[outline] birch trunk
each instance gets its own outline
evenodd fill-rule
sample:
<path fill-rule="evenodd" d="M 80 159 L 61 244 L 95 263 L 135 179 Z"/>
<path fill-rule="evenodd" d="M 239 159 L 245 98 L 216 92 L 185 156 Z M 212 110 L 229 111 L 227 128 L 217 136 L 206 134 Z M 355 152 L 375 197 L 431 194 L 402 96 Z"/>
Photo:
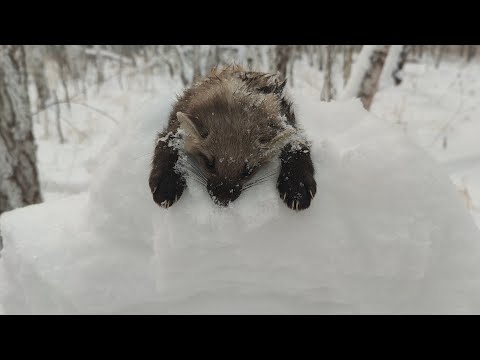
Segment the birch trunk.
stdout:
<path fill-rule="evenodd" d="M 406 62 L 409 53 L 412 47 L 411 45 L 392 45 L 386 58 L 380 81 L 380 87 L 383 88 L 390 86 L 396 85 L 400 85 L 403 80 L 403 68 Z"/>
<path fill-rule="evenodd" d="M 291 54 L 291 46 L 287 45 L 277 45 L 275 48 L 275 59 L 276 71 L 280 73 L 284 80 L 287 76 L 287 66 L 289 62 Z"/>
<path fill-rule="evenodd" d="M 335 51 L 334 45 L 326 45 L 325 50 L 325 67 L 324 82 L 321 94 L 321 101 L 330 101 L 334 98 L 335 94 L 335 90 L 333 85 L 332 76 L 332 70 Z"/>
<path fill-rule="evenodd" d="M 377 90 L 379 81 L 390 46 L 391 45 L 364 45 L 354 65 L 353 71 L 341 99 L 347 99 L 351 97 L 356 97 L 360 98 L 365 108 L 369 110 L 373 101 L 373 98 Z"/>
<path fill-rule="evenodd" d="M 40 189 L 36 164 L 36 146 L 34 141 L 27 86 L 25 51 L 24 47 L 20 45 L 15 46 L 1 45 L 0 50 L 0 213 L 30 204 L 41 202 Z"/>

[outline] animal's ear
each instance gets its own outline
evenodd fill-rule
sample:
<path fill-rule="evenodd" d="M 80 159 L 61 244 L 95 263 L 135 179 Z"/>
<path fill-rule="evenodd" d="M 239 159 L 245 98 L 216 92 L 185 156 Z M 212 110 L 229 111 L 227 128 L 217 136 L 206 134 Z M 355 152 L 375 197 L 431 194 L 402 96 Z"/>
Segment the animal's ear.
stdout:
<path fill-rule="evenodd" d="M 177 112 L 177 118 L 179 122 L 181 127 L 189 134 L 200 139 L 205 139 L 209 134 L 208 130 L 202 123 L 198 118 L 188 115 L 182 112 Z"/>
<path fill-rule="evenodd" d="M 277 76 L 272 80 L 270 81 L 268 85 L 259 88 L 259 91 L 266 94 L 272 93 L 277 95 L 281 95 L 282 94 L 284 89 L 287 82 L 287 78 L 282 81 L 280 80 L 279 76 Z"/>
<path fill-rule="evenodd" d="M 271 133 L 265 136 L 260 137 L 257 141 L 257 145 L 262 148 L 269 148 L 271 149 L 283 146 L 283 143 L 296 133 L 296 129 L 291 126 L 290 126 L 280 129 L 274 133 Z"/>
<path fill-rule="evenodd" d="M 271 144 L 272 145 L 274 146 L 278 144 L 282 143 L 290 137 L 294 135 L 296 133 L 296 129 L 291 126 L 288 126 L 281 131 L 277 133 L 277 135 L 272 139 Z"/>
<path fill-rule="evenodd" d="M 281 94 L 283 91 L 287 82 L 287 79 L 285 79 L 279 83 L 276 88 L 276 92 L 277 94 Z"/>

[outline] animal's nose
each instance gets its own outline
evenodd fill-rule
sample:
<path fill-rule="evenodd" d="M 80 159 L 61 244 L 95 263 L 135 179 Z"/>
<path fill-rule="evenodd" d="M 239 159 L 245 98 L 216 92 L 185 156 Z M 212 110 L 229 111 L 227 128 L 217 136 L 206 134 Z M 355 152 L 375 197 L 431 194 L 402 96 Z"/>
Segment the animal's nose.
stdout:
<path fill-rule="evenodd" d="M 222 182 L 215 184 L 208 184 L 207 189 L 214 202 L 221 206 L 228 206 L 229 203 L 235 201 L 239 196 L 241 192 L 241 188 L 239 184 L 223 183 Z"/>

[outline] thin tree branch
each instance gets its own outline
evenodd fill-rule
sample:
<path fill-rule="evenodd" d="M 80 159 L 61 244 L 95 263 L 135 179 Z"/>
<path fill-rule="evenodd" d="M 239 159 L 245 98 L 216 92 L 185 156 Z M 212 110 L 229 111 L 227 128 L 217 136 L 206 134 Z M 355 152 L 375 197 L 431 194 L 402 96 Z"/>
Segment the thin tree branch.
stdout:
<path fill-rule="evenodd" d="M 73 104 L 83 106 L 88 108 L 99 113 L 100 114 L 108 118 L 118 125 L 119 123 L 120 122 L 109 114 L 99 109 L 87 104 L 73 101 L 70 100 L 70 103 Z M 32 116 L 35 116 L 44 111 L 50 107 L 56 105 L 65 104 L 68 102 L 65 100 L 61 101 L 60 101 L 52 103 L 46 106 L 45 108 L 38 111 L 32 114 Z"/>

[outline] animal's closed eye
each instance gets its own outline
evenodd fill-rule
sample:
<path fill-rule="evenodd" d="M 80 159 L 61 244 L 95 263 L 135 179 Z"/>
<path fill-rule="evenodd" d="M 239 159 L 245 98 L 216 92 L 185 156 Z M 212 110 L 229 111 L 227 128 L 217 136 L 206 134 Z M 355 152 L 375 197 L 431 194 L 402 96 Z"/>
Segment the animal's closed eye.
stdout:
<path fill-rule="evenodd" d="M 203 161 L 205 166 L 208 170 L 208 171 L 213 172 L 215 171 L 215 159 L 213 158 L 210 159 L 206 156 L 202 154 L 200 155 Z"/>
<path fill-rule="evenodd" d="M 258 139 L 259 143 L 263 145 L 267 144 L 274 138 L 274 134 L 270 134 L 272 135 L 266 135 L 262 136 L 259 138 Z"/>
<path fill-rule="evenodd" d="M 246 177 L 250 176 L 253 172 L 254 171 L 254 167 L 250 166 L 247 164 L 246 164 L 242 172 L 242 177 Z"/>

